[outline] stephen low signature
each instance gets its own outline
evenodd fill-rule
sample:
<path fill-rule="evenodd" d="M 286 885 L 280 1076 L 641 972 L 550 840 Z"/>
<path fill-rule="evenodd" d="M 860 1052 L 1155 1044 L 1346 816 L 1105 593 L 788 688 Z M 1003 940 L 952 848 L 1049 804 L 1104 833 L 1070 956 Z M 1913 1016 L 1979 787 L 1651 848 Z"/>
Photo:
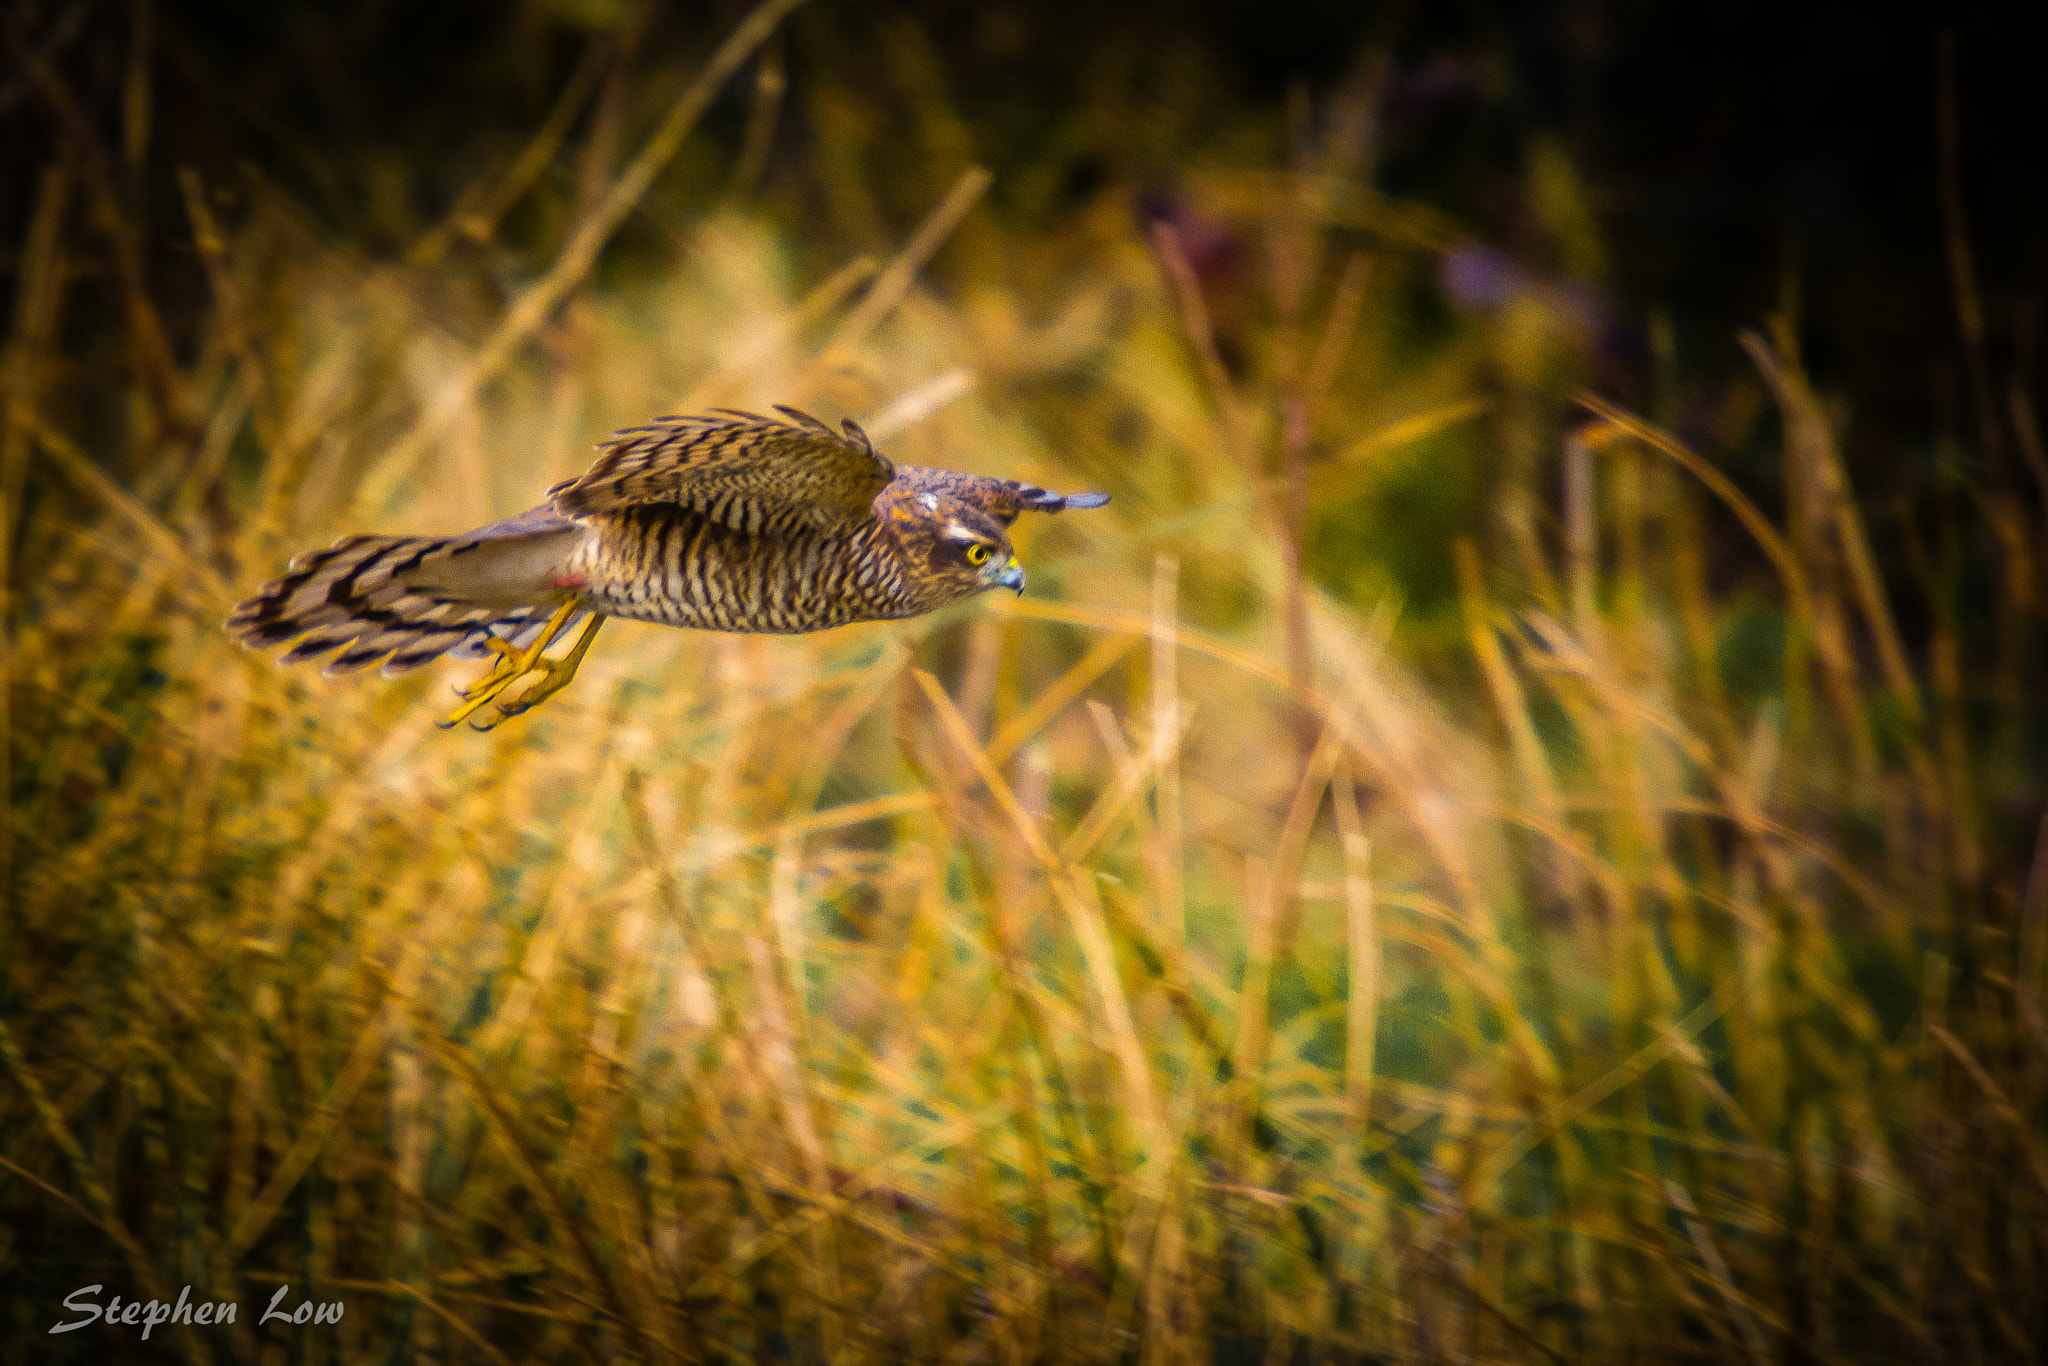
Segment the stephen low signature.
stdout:
<path fill-rule="evenodd" d="M 191 1286 L 182 1288 L 174 1305 L 153 1299 L 146 1302 L 124 1300 L 116 1293 L 103 1306 L 95 1300 L 104 1287 L 94 1284 L 70 1293 L 63 1302 L 65 1310 L 86 1316 L 52 1326 L 51 1335 L 82 1329 L 102 1320 L 108 1325 L 139 1326 L 146 1341 L 155 1327 L 167 1324 L 205 1326 L 237 1323 L 238 1304 L 231 1301 L 191 1301 Z M 279 1322 L 292 1325 L 335 1324 L 342 1318 L 345 1306 L 341 1301 L 317 1304 L 303 1300 L 292 1306 L 283 1305 L 291 1286 L 280 1284 L 257 1323 Z"/>

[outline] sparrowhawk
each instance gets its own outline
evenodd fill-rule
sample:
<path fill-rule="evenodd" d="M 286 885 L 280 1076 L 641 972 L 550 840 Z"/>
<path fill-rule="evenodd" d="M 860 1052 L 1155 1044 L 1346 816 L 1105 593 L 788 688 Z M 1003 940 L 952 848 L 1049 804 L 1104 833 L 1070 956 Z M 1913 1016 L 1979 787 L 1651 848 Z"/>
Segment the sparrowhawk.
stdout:
<path fill-rule="evenodd" d="M 784 420 L 728 411 L 665 418 L 612 435 L 587 473 L 550 489 L 544 502 L 529 511 L 454 537 L 353 536 L 293 560 L 285 574 L 238 608 L 226 628 L 254 649 L 298 639 L 284 663 L 337 651 L 330 674 L 383 661 L 388 676 L 449 653 L 497 656 L 492 671 L 463 693 L 466 702 L 442 724 L 455 725 L 497 699 L 497 715 L 472 724 L 484 730 L 535 705 L 568 684 L 606 616 L 730 632 L 801 633 L 857 622 L 911 617 L 995 587 L 1022 591 L 1025 574 L 1014 562 L 1007 531 L 1019 512 L 1101 507 L 1106 493 L 1059 494 L 1027 484 L 939 469 L 893 465 L 851 421 L 837 431 L 794 409 L 778 408 Z M 589 620 L 567 654 L 552 660 L 543 653 L 587 615 Z M 512 683 L 537 674 L 538 682 L 517 700 L 501 700 Z"/>

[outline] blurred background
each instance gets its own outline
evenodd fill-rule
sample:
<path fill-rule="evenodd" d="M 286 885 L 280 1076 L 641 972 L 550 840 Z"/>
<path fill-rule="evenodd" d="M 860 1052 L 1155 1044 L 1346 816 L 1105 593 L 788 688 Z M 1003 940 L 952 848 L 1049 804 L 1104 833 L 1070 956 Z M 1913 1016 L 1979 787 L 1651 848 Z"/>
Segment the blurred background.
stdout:
<path fill-rule="evenodd" d="M 2004 5 L 1953 6 L 1941 30 L 1849 5 L 1299 5 L 583 0 L 436 5 L 29 0 L 0 12 L 0 794 L 0 1342 L 19 1360 L 2038 1361 L 2048 1344 L 2048 846 L 2043 845 L 2048 467 L 2040 426 L 2045 16 Z M 665 412 L 781 403 L 863 422 L 893 458 L 1112 493 L 1109 509 L 1019 527 L 1028 596 L 795 639 L 612 627 L 564 695 L 489 735 L 433 727 L 478 663 L 333 679 L 233 647 L 219 622 L 295 554 L 353 532 L 453 533 L 532 505 L 609 431 Z M 49 1330 L 82 1285 L 131 1299 L 237 1301 L 235 1326 Z M 277 1287 L 347 1310 L 332 1326 L 257 1325 Z"/>

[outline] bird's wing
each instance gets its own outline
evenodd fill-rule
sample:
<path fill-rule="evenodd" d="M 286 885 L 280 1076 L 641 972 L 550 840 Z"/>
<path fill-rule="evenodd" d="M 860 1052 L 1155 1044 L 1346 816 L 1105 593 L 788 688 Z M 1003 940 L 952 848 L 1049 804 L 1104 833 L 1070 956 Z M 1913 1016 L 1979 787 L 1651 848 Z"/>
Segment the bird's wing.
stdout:
<path fill-rule="evenodd" d="M 555 492 L 555 507 L 574 518 L 649 503 L 678 503 L 735 529 L 755 534 L 797 524 L 821 529 L 867 518 L 875 495 L 896 475 L 894 465 L 876 451 L 859 427 L 848 421 L 840 433 L 793 409 L 780 408 L 787 421 L 734 412 L 665 417 L 645 426 L 621 430 L 601 444 L 599 457 L 584 475 Z"/>

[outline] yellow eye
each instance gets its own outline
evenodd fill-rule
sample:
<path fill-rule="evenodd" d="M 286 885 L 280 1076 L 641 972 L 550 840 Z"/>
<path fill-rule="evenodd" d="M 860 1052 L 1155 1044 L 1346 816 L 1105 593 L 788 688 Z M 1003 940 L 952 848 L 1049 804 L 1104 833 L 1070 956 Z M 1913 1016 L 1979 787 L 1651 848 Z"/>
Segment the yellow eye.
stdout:
<path fill-rule="evenodd" d="M 969 564 L 978 566 L 987 562 L 990 557 L 991 551 L 990 547 L 984 543 L 977 542 L 969 545 L 965 552 L 965 558 Z"/>

